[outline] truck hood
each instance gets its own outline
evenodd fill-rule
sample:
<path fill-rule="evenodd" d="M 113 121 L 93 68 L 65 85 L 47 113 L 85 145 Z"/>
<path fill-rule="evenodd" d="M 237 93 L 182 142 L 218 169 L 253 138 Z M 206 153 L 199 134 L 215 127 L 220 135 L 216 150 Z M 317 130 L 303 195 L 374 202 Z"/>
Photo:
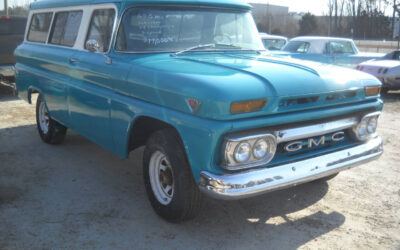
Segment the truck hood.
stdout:
<path fill-rule="evenodd" d="M 379 81 L 374 77 L 359 71 L 313 62 L 308 62 L 285 58 L 272 57 L 267 54 L 245 53 L 209 53 L 197 52 L 176 56 L 172 56 L 167 54 L 151 55 L 130 60 L 132 68 L 128 75 L 125 93 L 144 100 L 188 113 L 193 112 L 187 103 L 189 97 L 194 99 L 201 104 L 195 115 L 211 119 L 225 120 L 252 117 L 328 106 L 365 100 L 364 89 L 365 85 L 380 85 Z M 268 99 L 267 105 L 261 110 L 251 113 L 232 115 L 229 108 L 233 102 Z"/>

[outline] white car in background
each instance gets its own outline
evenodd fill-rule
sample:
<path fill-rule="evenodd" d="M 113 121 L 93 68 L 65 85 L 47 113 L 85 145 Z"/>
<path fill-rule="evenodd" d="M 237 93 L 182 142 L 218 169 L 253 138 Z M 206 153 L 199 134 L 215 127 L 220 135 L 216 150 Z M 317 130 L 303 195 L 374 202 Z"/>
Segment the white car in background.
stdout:
<path fill-rule="evenodd" d="M 265 48 L 269 50 L 280 50 L 287 44 L 288 40 L 286 37 L 277 35 L 273 35 L 265 33 L 259 33 L 261 39 L 263 43 Z"/>
<path fill-rule="evenodd" d="M 390 90 L 400 90 L 400 51 L 394 51 L 381 58 L 368 61 L 362 63 L 357 66 L 356 69 L 373 75 L 379 79 L 382 83 L 382 92 L 385 93 Z"/>
<path fill-rule="evenodd" d="M 384 54 L 380 53 L 360 52 L 352 39 L 333 37 L 309 36 L 302 36 L 291 39 L 280 51 L 271 52 L 273 54 L 282 57 L 289 57 L 297 59 L 313 61 L 330 64 L 354 68 L 360 63 L 368 60 L 380 58 L 384 56 Z"/>

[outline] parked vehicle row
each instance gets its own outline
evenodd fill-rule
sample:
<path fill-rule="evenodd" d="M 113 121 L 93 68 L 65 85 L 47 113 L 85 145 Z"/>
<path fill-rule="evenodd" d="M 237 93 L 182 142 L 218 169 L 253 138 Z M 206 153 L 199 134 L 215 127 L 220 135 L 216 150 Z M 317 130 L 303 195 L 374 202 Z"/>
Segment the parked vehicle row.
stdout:
<path fill-rule="evenodd" d="M 385 54 L 377 53 L 360 52 L 352 39 L 329 37 L 307 36 L 303 37 L 298 37 L 291 39 L 285 47 L 283 47 L 281 51 L 272 52 L 274 55 L 279 56 L 314 61 L 322 63 L 332 64 L 354 68 L 360 63 L 365 61 L 382 57 Z"/>
<path fill-rule="evenodd" d="M 362 63 L 357 66 L 357 69 L 373 75 L 379 79 L 382 83 L 382 91 L 386 93 L 390 90 L 400 90 L 400 51 L 394 51 L 389 53 L 382 58 L 368 61 Z"/>

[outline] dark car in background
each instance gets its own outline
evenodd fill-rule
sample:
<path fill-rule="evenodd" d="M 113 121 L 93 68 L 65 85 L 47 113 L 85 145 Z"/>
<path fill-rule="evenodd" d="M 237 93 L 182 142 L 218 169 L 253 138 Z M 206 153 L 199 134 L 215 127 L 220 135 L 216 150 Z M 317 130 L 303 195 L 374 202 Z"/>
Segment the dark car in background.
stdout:
<path fill-rule="evenodd" d="M 14 53 L 15 48 L 23 41 L 27 19 L 26 17 L 14 16 L 0 16 L 0 80 L 4 80 L 10 82 L 14 82 L 14 66 L 15 62 Z"/>

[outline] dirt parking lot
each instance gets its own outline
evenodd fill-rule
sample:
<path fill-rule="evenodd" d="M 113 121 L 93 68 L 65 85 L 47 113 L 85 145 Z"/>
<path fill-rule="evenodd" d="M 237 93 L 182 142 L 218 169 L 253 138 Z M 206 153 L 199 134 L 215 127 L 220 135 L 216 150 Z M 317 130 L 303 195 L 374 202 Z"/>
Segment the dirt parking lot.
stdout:
<path fill-rule="evenodd" d="M 153 212 L 146 197 L 142 179 L 141 149 L 134 151 L 128 160 L 124 160 L 70 130 L 63 144 L 52 146 L 42 143 L 37 133 L 35 121 L 35 107 L 10 95 L 10 90 L 0 84 L 0 249 L 189 249 L 400 249 L 400 129 L 400 92 L 385 95 L 386 104 L 381 118 L 379 131 L 385 142 L 385 153 L 379 160 L 344 172 L 329 182 L 311 183 L 254 198 L 237 201 L 223 201 L 207 200 L 202 212 L 196 219 L 178 225 L 165 222 Z"/>

